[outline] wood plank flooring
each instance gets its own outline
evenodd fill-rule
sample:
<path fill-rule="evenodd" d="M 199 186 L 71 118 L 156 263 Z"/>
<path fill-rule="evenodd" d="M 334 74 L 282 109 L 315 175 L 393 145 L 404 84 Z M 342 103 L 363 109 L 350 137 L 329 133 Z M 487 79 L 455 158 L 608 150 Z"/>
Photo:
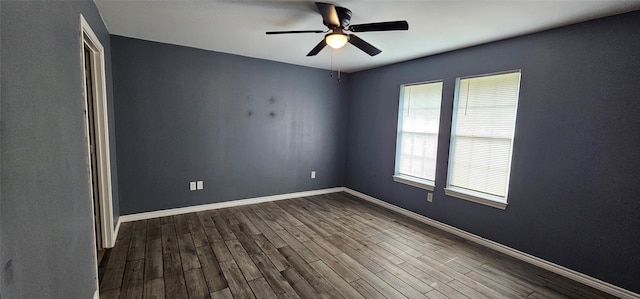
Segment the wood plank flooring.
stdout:
<path fill-rule="evenodd" d="M 111 250 L 105 272 L 100 284 L 101 298 L 615 298 L 609 295 L 544 270 L 481 247 L 462 239 L 344 193 L 323 195 L 165 217 L 122 224 L 115 247 Z"/>

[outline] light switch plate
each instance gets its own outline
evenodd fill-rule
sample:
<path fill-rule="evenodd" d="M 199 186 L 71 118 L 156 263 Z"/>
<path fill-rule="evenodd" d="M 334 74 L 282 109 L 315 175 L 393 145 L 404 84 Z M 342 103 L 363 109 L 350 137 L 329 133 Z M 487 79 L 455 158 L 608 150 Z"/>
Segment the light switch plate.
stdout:
<path fill-rule="evenodd" d="M 197 190 L 202 190 L 203 188 L 203 181 L 197 181 Z"/>
<path fill-rule="evenodd" d="M 193 181 L 192 182 L 191 181 L 189 185 L 190 187 L 190 191 L 192 191 L 196 190 L 196 183 L 197 182 Z"/>
<path fill-rule="evenodd" d="M 311 177 L 313 180 L 316 176 L 316 171 L 312 171 L 311 173 Z"/>

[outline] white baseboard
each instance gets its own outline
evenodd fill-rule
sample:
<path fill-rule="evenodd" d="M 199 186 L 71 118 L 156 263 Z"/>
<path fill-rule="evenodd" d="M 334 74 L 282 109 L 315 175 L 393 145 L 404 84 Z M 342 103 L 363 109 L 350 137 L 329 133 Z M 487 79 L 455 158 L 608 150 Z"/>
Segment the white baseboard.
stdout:
<path fill-rule="evenodd" d="M 345 191 L 344 187 L 335 187 L 337 188 L 332 188 L 308 191 L 276 195 L 259 197 L 244 199 L 234 200 L 216 203 L 193 206 L 148 212 L 125 215 L 119 216 L 118 227 L 120 222 L 126 222 L 149 219 L 201 211 L 239 206 L 288 199 L 332 193 Z"/>
<path fill-rule="evenodd" d="M 531 255 L 501 244 L 443 223 L 386 202 L 381 200 L 348 188 L 344 188 L 344 191 L 355 196 L 393 211 L 397 212 L 426 224 L 458 236 L 507 255 L 576 281 L 602 291 L 621 298 L 635 299 L 640 298 L 640 294 L 630 291 L 584 274 Z"/>
<path fill-rule="evenodd" d="M 119 216 L 116 222 L 116 225 L 114 229 L 113 236 L 113 244 L 111 244 L 111 247 L 115 246 L 115 245 L 119 231 L 121 223 L 121 217 Z"/>

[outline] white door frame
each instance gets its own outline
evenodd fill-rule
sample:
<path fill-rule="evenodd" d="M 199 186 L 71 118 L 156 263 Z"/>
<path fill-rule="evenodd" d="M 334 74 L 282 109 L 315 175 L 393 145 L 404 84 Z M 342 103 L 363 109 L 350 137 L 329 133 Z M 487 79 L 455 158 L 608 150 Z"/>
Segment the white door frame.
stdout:
<path fill-rule="evenodd" d="M 87 143 L 87 161 L 91 208 L 92 225 L 95 225 L 93 189 L 89 136 L 89 129 L 88 108 L 86 98 L 87 90 L 85 84 L 85 57 L 84 52 L 85 44 L 91 51 L 92 67 L 93 72 L 92 77 L 94 81 L 93 96 L 94 129 L 96 144 L 96 153 L 99 195 L 101 232 L 100 236 L 96 235 L 95 229 L 91 229 L 95 245 L 97 237 L 101 239 L 101 243 L 104 248 L 112 248 L 115 244 L 115 232 L 113 222 L 112 192 L 110 160 L 109 136 L 107 106 L 105 62 L 104 57 L 104 49 L 99 40 L 81 13 L 79 17 L 80 23 L 79 33 L 80 57 L 82 73 L 82 84 L 83 96 L 85 135 Z M 94 299 L 99 298 L 99 282 L 96 250 L 92 250 L 95 262 L 94 264 L 95 274 L 96 290 L 94 294 Z"/>
<path fill-rule="evenodd" d="M 86 96 L 85 78 L 84 53 L 84 46 L 87 45 L 92 51 L 93 72 L 92 76 L 95 84 L 93 100 L 94 114 L 97 163 L 100 210 L 101 219 L 99 219 L 102 229 L 101 236 L 95 236 L 95 238 L 101 238 L 102 246 L 109 249 L 115 245 L 115 232 L 113 222 L 112 189 L 111 178 L 108 117 L 107 110 L 106 79 L 104 54 L 104 50 L 99 40 L 81 13 L 80 16 L 80 51 L 82 68 L 83 92 Z M 84 113 L 86 135 L 88 144 L 88 129 L 89 129 L 87 112 L 88 108 L 85 100 L 84 102 L 85 115 Z M 88 160 L 89 171 L 91 171 L 90 156 Z M 89 176 L 89 182 L 91 185 L 91 173 Z M 93 197 L 91 200 L 93 204 Z"/>

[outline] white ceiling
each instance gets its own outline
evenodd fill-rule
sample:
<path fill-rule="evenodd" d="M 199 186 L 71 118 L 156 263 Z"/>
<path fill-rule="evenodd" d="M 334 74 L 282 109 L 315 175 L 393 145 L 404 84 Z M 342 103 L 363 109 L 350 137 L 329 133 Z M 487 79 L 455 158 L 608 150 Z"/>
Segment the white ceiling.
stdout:
<path fill-rule="evenodd" d="M 185 0 L 177 1 L 147 0 L 143 1 L 103 0 L 94 0 L 111 34 L 198 48 L 319 68 L 352 72 L 489 42 L 601 17 L 640 9 L 640 1 L 596 0 L 585 1 L 581 0 L 487 1 L 483 0 L 449 1 L 442 0 L 406 1 L 324 1 L 348 8 L 353 12 L 351 24 L 404 20 L 408 20 L 409 31 L 369 32 L 357 33 L 358 36 L 382 50 L 381 54 L 371 57 L 349 44 L 337 51 L 327 47 L 314 57 L 306 57 L 307 53 L 323 38 L 323 34 L 309 34 L 266 35 L 265 31 L 296 30 L 326 30 L 321 17 L 312 1 L 242 1 L 220 0 L 194 1 Z"/>

